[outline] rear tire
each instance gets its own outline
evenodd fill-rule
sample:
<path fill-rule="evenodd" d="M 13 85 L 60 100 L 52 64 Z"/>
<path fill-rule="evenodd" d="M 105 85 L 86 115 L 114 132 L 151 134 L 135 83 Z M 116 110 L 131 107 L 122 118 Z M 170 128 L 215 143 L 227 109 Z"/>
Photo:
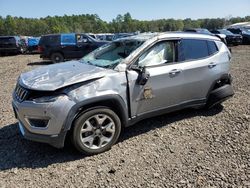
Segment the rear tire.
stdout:
<path fill-rule="evenodd" d="M 88 155 L 92 155 L 101 153 L 108 150 L 115 144 L 118 139 L 120 135 L 121 129 L 121 122 L 119 118 L 115 112 L 110 109 L 106 107 L 96 107 L 98 108 L 91 109 L 85 112 L 78 117 L 75 121 L 71 137 L 73 143 L 77 150 L 84 154 Z"/>
<path fill-rule="evenodd" d="M 56 53 L 52 53 L 51 58 L 51 60 L 54 62 L 52 63 L 57 63 L 65 61 L 64 60 L 64 58 L 62 54 L 57 52 Z"/>

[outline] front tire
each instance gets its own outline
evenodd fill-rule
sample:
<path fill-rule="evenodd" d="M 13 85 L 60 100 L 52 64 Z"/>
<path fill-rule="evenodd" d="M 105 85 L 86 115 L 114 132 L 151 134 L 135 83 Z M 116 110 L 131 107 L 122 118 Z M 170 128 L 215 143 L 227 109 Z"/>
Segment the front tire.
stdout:
<path fill-rule="evenodd" d="M 81 114 L 76 120 L 74 124 L 72 135 L 72 141 L 77 150 L 87 155 L 92 155 L 96 154 L 101 153 L 108 150 L 115 144 L 118 139 L 120 135 L 121 129 L 121 122 L 119 118 L 115 112 L 108 108 L 104 107 L 97 107 Z"/>

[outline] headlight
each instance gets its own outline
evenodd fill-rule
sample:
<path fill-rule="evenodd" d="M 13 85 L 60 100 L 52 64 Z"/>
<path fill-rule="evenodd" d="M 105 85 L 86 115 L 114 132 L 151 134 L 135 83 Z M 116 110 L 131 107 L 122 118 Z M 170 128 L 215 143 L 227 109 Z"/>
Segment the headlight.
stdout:
<path fill-rule="evenodd" d="M 54 102 L 59 99 L 62 98 L 66 97 L 66 95 L 58 95 L 56 96 L 47 96 L 33 99 L 34 102 L 37 103 L 45 103 Z"/>

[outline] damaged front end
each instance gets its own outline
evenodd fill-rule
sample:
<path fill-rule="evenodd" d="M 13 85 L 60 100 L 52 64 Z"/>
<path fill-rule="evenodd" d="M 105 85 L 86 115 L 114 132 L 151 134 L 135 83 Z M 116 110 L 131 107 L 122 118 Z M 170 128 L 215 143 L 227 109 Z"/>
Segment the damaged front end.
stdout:
<path fill-rule="evenodd" d="M 13 93 L 13 105 L 14 111 L 19 122 L 19 128 L 24 137 L 31 140 L 48 143 L 58 148 L 63 147 L 66 134 L 70 129 L 75 117 L 82 111 L 92 107 L 104 105 L 108 106 L 112 106 L 121 118 L 124 125 L 128 119 L 127 90 L 127 84 L 126 69 L 130 54 L 140 47 L 144 41 L 144 37 L 142 41 L 138 39 L 116 41 L 101 47 L 86 56 L 79 61 L 72 61 L 60 63 L 38 68 L 27 73 L 21 74 L 16 88 Z"/>
<path fill-rule="evenodd" d="M 51 79 L 49 75 L 52 75 L 50 68 L 45 75 L 43 71 L 40 71 L 40 78 L 37 71 L 36 73 L 36 77 L 30 77 L 30 75 L 35 73 L 30 72 L 20 76 L 16 87 L 13 93 L 13 101 L 12 103 L 15 114 L 19 122 L 19 127 L 20 131 L 25 138 L 30 140 L 47 143 L 55 147 L 60 148 L 64 146 L 64 142 L 67 131 L 70 129 L 75 114 L 72 113 L 72 109 L 80 108 L 79 104 L 90 99 L 96 98 L 107 95 L 118 95 L 125 99 L 126 95 L 126 80 L 125 73 L 118 72 L 113 70 L 108 70 L 96 67 L 89 69 L 82 70 L 80 75 L 75 74 L 73 78 L 66 75 L 68 73 L 61 74 L 57 73 L 55 77 Z M 85 68 L 91 65 L 83 65 Z M 113 82 L 113 80 L 121 80 L 117 82 Z M 71 118 L 71 122 L 67 120 Z"/>
<path fill-rule="evenodd" d="M 72 107 L 75 103 L 65 94 L 58 91 L 53 92 L 51 91 L 37 91 L 25 88 L 18 83 L 13 93 L 13 99 L 12 103 L 15 115 L 19 122 L 19 129 L 23 136 L 27 139 L 36 141 L 41 142 L 48 143 L 56 147 L 60 148 L 64 146 L 64 140 L 67 132 L 62 131 L 62 126 L 66 119 L 68 113 Z"/>

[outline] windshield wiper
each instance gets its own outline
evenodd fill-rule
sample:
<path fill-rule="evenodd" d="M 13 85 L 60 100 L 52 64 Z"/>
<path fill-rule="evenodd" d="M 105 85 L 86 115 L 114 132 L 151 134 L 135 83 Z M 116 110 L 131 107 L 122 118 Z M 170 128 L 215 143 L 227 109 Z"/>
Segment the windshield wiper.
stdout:
<path fill-rule="evenodd" d="M 110 65 L 105 66 L 105 68 L 112 69 L 113 69 L 120 63 L 118 62 Z"/>
<path fill-rule="evenodd" d="M 80 62 L 86 64 L 93 65 L 90 60 L 86 61 L 85 60 L 81 60 Z"/>

